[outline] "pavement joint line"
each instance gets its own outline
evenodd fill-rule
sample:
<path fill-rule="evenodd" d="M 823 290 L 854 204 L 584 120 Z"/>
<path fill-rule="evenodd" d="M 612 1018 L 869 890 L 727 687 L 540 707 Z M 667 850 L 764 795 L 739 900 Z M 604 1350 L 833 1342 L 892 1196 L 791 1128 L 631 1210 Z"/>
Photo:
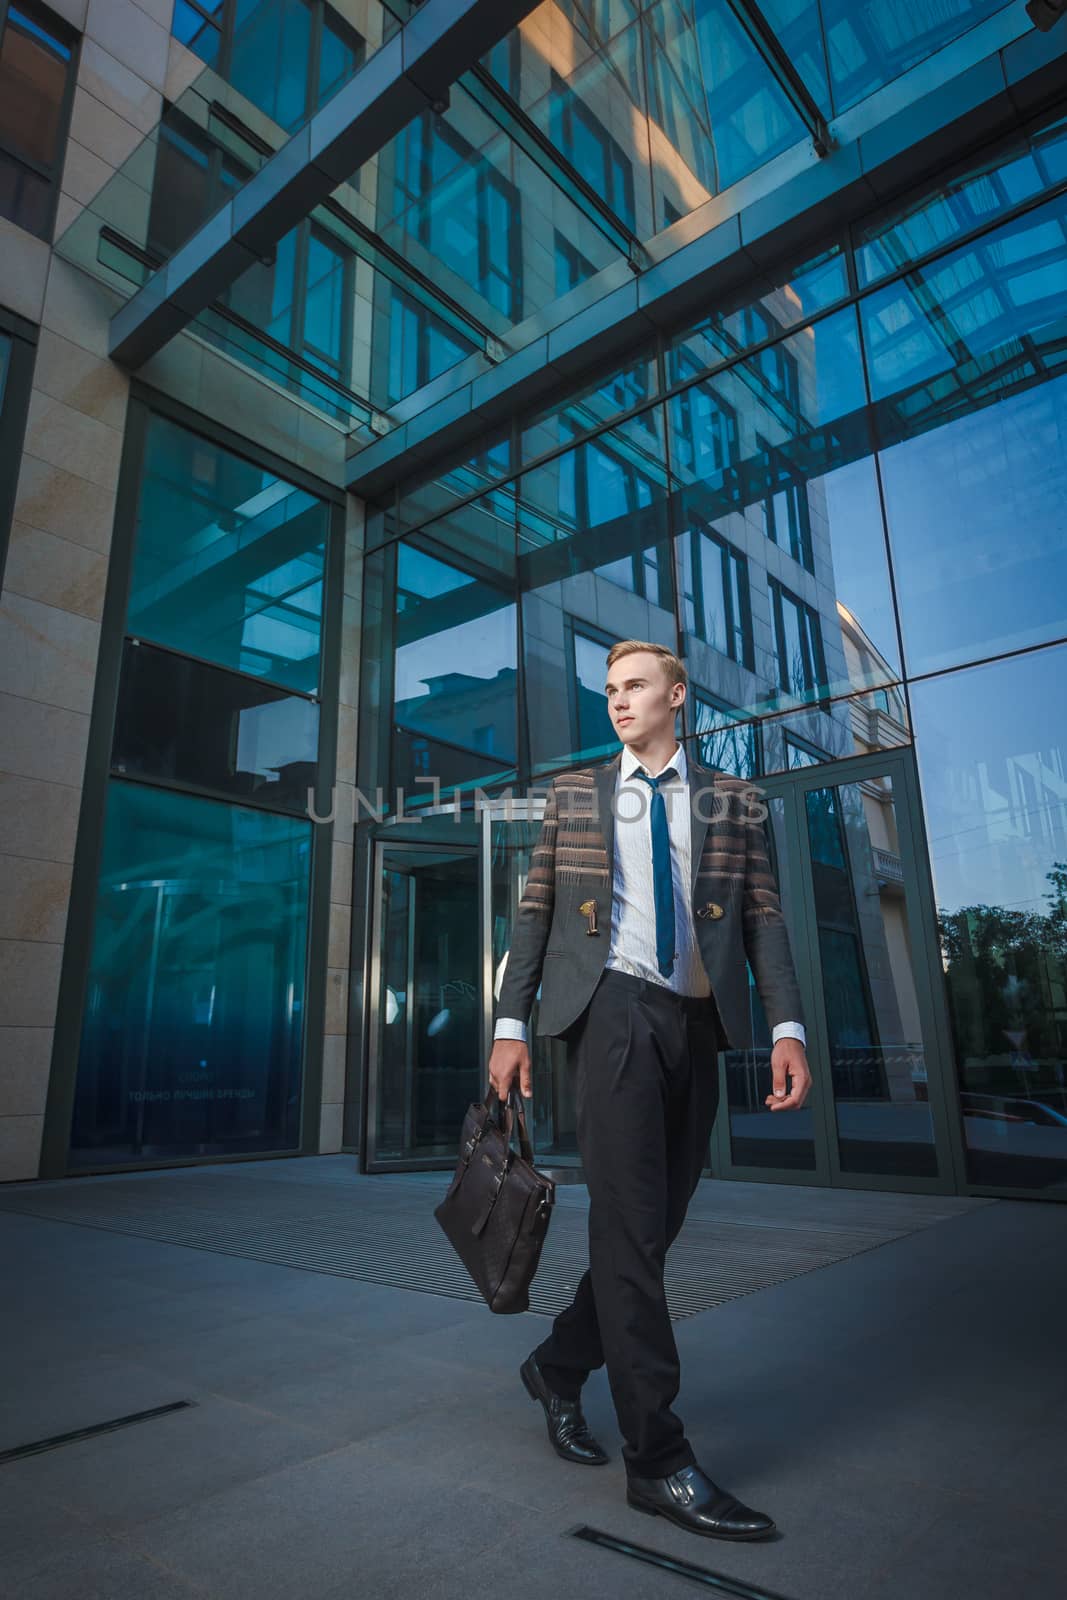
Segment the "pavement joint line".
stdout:
<path fill-rule="evenodd" d="M 570 1535 L 601 1548 L 605 1548 L 673 1573 L 725 1595 L 733 1596 L 738 1600 L 790 1600 L 777 1591 L 768 1590 L 750 1583 L 743 1579 L 725 1574 L 622 1537 L 599 1530 L 587 1524 L 580 1524 L 565 1531 Z"/>
<path fill-rule="evenodd" d="M 149 1420 L 197 1405 L 195 1400 L 183 1399 L 116 1418 L 0 1451 L 0 1465 L 5 1464 Z"/>

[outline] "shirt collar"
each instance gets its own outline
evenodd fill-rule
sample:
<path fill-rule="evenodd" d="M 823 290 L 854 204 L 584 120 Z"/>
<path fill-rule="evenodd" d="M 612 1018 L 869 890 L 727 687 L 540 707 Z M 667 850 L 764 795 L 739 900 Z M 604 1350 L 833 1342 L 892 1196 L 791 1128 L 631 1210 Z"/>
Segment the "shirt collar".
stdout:
<path fill-rule="evenodd" d="M 643 765 L 630 747 L 624 746 L 622 752 L 619 773 L 621 780 L 627 780 L 632 777 L 636 769 Z M 675 752 L 666 765 L 673 768 L 678 772 L 680 780 L 684 783 L 687 779 L 687 764 L 684 746 L 680 742 Z M 659 777 L 660 773 L 649 775 Z"/>

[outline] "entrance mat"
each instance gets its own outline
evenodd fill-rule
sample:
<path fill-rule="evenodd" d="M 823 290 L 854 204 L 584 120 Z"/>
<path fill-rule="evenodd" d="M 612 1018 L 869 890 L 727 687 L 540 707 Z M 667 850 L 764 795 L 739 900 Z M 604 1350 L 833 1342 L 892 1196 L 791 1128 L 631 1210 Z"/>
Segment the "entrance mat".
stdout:
<path fill-rule="evenodd" d="M 431 1213 L 451 1180 L 446 1172 L 359 1174 L 348 1154 L 211 1165 L 22 1183 L 0 1189 L 0 1209 L 293 1268 L 479 1302 L 481 1298 Z M 669 1311 L 675 1321 L 876 1247 L 996 1200 L 713 1180 L 699 1184 L 681 1233 L 668 1254 L 665 1278 Z M 530 1310 L 552 1316 L 567 1305 L 587 1264 L 587 1192 L 582 1184 L 557 1187 L 555 1209 L 531 1294 Z"/>

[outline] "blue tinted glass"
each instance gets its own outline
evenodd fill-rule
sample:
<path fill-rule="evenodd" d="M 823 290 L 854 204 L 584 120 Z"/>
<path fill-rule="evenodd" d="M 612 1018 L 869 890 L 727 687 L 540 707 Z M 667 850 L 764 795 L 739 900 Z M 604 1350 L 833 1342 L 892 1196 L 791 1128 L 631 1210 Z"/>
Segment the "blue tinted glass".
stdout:
<path fill-rule="evenodd" d="M 857 6 L 853 0 L 820 0 L 829 54 L 834 110 L 841 113 L 1004 6 L 1006 0 L 941 0 L 933 6 L 926 0 L 902 0 L 890 6 Z"/>
<path fill-rule="evenodd" d="M 880 453 L 904 647 L 910 673 L 921 673 L 1063 637 L 1067 626 L 1067 374 L 1032 386 Z"/>
<path fill-rule="evenodd" d="M 873 399 L 879 402 L 877 424 L 882 439 L 892 442 L 1047 375 L 1063 362 L 1064 285 L 1067 281 L 1067 196 L 1061 196 L 870 295 L 860 303 Z"/>
<path fill-rule="evenodd" d="M 1067 1083 L 1064 1072 L 1062 1000 L 1067 984 L 1064 908 L 1067 891 L 1067 650 L 1061 645 L 915 683 L 910 690 L 947 998 L 951 1019 L 969 1182 L 1061 1191 L 1067 1176 Z M 957 603 L 949 594 L 945 612 Z"/>
<path fill-rule="evenodd" d="M 216 0 L 215 4 L 207 0 L 200 9 L 184 0 L 175 0 L 171 29 L 172 35 L 210 65 L 217 63 L 221 39 L 220 29 L 208 17 L 215 16 L 221 21 L 225 0 Z"/>
<path fill-rule="evenodd" d="M 308 111 L 308 83 L 311 40 L 311 11 L 305 0 L 237 0 L 229 78 L 234 88 L 284 128 L 294 128 L 303 121 Z"/>
<path fill-rule="evenodd" d="M 249 677 L 146 644 L 125 641 L 111 758 L 114 772 L 145 777 L 239 800 L 251 798 L 276 809 L 306 814 L 309 787 L 316 782 L 319 710 L 318 703 Z"/>
<path fill-rule="evenodd" d="M 654 37 L 654 71 L 661 107 L 667 111 L 667 133 L 694 173 L 702 177 L 701 191 L 679 191 L 669 197 L 684 212 L 735 182 L 805 136 L 805 128 L 770 69 L 740 25 L 728 0 L 695 0 L 695 5 L 683 7 L 674 0 L 660 0 L 649 9 L 648 23 Z"/>
<path fill-rule="evenodd" d="M 638 637 L 675 647 L 676 635 L 667 512 L 667 487 L 662 409 L 654 406 L 648 414 L 654 426 L 640 434 L 629 429 L 608 432 L 522 474 L 519 492 L 519 573 L 522 595 L 526 698 L 533 772 L 565 766 L 581 755 L 603 754 L 603 723 L 586 694 L 577 700 L 571 690 L 579 666 L 590 659 L 578 636 L 607 639 Z M 604 657 L 608 645 L 601 642 L 599 680 L 590 680 L 589 695 L 604 697 Z"/>
<path fill-rule="evenodd" d="M 671 386 L 706 368 L 712 367 L 757 343 L 797 326 L 809 317 L 843 299 L 848 293 L 846 257 L 841 244 L 834 243 L 828 249 L 773 276 L 774 288 L 753 290 L 750 285 L 716 306 L 707 318 L 674 336 L 667 346 L 667 380 Z"/>
<path fill-rule="evenodd" d="M 674 496 L 675 558 L 681 622 L 692 690 L 748 716 L 797 703 L 808 706 L 894 680 L 901 667 L 878 485 L 873 467 L 856 314 L 850 307 L 821 319 L 736 365 L 719 370 L 672 397 L 667 406 Z M 803 712 L 798 727 L 820 749 L 845 753 L 853 748 L 847 708 Z"/>
<path fill-rule="evenodd" d="M 10 363 L 12 340 L 8 335 L 0 333 L 0 411 L 2 411 L 5 396 L 7 379 Z"/>
<path fill-rule="evenodd" d="M 516 608 L 511 594 L 406 542 L 398 549 L 397 572 L 394 705 L 397 779 L 416 803 L 432 800 L 432 785 L 416 785 L 415 777 L 438 778 L 443 788 L 490 782 L 512 771 L 516 760 L 517 669 Z"/>
<path fill-rule="evenodd" d="M 464 340 L 431 311 L 395 285 L 389 285 L 385 292 L 389 295 L 388 358 L 386 374 L 381 373 L 382 362 L 375 362 L 376 392 L 380 386 L 382 376 L 386 376 L 387 386 L 385 394 L 375 393 L 375 401 L 385 409 L 456 364 L 475 348 L 473 342 Z"/>
<path fill-rule="evenodd" d="M 329 514 L 326 502 L 163 418 L 152 416 L 148 426 L 127 621 L 127 632 L 309 693 L 318 691 L 322 617 L 322 583 Z"/>
<path fill-rule="evenodd" d="M 332 15 L 328 6 L 325 10 L 321 36 L 318 77 L 317 103 L 320 107 L 337 89 L 353 75 L 365 56 L 364 40 L 346 24 Z"/>
<path fill-rule="evenodd" d="M 312 823 L 113 778 L 109 784 L 71 1135 L 71 1161 L 83 1166 L 184 1155 L 204 1156 L 295 1149 L 299 1140 Z"/>
<path fill-rule="evenodd" d="M 304 308 L 304 347 L 310 358 L 332 369 L 340 369 L 343 359 L 342 344 L 344 309 L 345 273 L 344 256 L 313 232 L 308 240 L 307 287 Z"/>
<path fill-rule="evenodd" d="M 1067 117 L 1060 117 L 997 153 L 988 160 L 938 184 L 934 190 L 857 230 L 856 251 L 857 274 L 861 287 L 874 282 L 914 260 L 995 219 L 999 214 L 1067 179 Z"/>

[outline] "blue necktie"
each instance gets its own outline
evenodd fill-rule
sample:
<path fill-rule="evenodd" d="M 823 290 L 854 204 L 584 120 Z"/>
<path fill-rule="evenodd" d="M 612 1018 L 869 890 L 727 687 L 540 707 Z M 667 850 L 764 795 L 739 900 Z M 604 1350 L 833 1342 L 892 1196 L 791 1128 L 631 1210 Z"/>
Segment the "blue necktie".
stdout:
<path fill-rule="evenodd" d="M 635 768 L 635 774 L 649 784 L 652 789 L 650 818 L 656 933 L 657 964 L 662 975 L 669 977 L 673 970 L 675 957 L 675 916 L 669 830 L 665 803 L 659 785 L 677 776 L 676 770 L 670 767 L 658 778 L 652 777 L 639 768 Z"/>

